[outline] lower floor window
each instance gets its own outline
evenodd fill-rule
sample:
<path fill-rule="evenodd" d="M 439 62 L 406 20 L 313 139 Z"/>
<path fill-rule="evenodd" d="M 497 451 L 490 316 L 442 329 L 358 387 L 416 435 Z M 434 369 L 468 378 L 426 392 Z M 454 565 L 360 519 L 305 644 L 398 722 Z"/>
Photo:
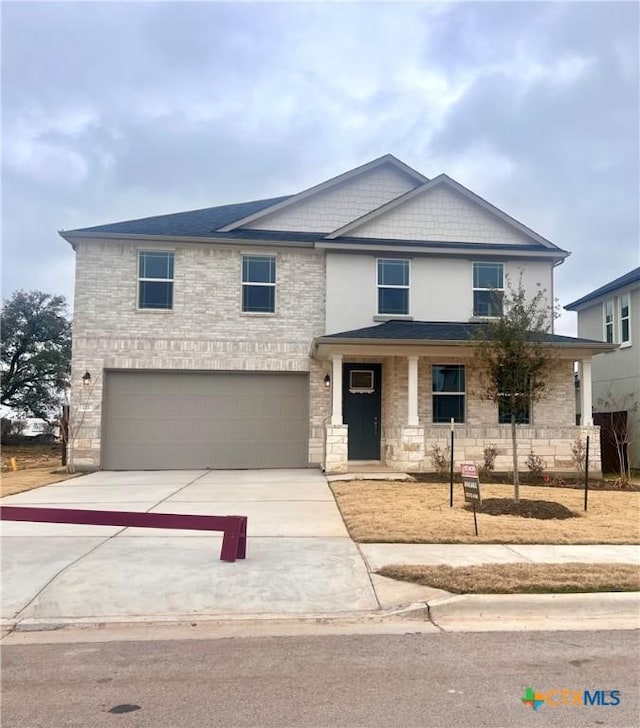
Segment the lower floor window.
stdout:
<path fill-rule="evenodd" d="M 529 398 L 524 397 L 518 398 L 512 408 L 515 413 L 515 420 L 516 424 L 530 424 L 531 420 L 531 404 Z M 506 400 L 499 401 L 498 411 L 499 424 L 511 424 L 512 407 L 510 402 Z"/>
<path fill-rule="evenodd" d="M 463 423 L 465 419 L 465 365 L 433 365 L 432 370 L 432 389 L 433 423 L 449 423 L 452 419 L 458 423 Z"/>

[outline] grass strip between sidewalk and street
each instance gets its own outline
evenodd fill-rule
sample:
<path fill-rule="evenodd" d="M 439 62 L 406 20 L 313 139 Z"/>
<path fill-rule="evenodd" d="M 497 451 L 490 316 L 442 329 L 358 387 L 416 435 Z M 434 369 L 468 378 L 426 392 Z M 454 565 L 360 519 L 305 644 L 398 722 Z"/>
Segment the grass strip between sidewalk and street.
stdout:
<path fill-rule="evenodd" d="M 392 565 L 380 569 L 377 573 L 384 577 L 410 582 L 459 594 L 567 593 L 635 591 L 640 591 L 640 565 L 607 563 L 599 564 L 568 563 L 558 564 L 540 564 L 516 563 L 512 564 L 493 564 L 459 567 L 444 566 Z"/>
<path fill-rule="evenodd" d="M 479 536 L 475 536 L 472 512 L 465 506 L 462 484 L 454 484 L 454 506 L 449 508 L 449 484 L 361 480 L 357 481 L 334 481 L 331 487 L 351 538 L 359 543 L 566 544 L 640 544 L 640 492 L 620 491 L 594 491 L 589 493 L 587 513 L 583 510 L 584 496 L 582 491 L 570 488 L 552 488 L 541 486 L 520 486 L 521 500 L 548 502 L 544 509 L 549 511 L 549 504 L 557 503 L 573 512 L 574 518 L 538 518 L 521 515 L 492 515 L 478 511 Z M 482 500 L 513 498 L 513 486 L 501 484 L 481 485 Z"/>

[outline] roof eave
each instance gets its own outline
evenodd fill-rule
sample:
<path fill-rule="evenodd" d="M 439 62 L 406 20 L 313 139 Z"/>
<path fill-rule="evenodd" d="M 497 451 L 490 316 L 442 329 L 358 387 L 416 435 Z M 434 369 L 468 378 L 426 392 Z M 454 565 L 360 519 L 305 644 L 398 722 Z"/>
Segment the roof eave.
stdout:
<path fill-rule="evenodd" d="M 436 243 L 440 241 L 387 241 L 394 251 L 401 252 L 425 253 L 450 256 L 470 256 L 485 255 L 496 256 L 545 258 L 562 262 L 572 254 L 559 248 L 552 249 L 548 248 L 537 250 L 522 250 L 516 245 L 504 245 L 504 250 L 495 248 L 491 249 L 480 248 L 471 243 L 461 248 L 433 247 L 428 243 Z M 315 243 L 315 248 L 335 251 L 379 251 L 383 249 L 385 241 L 375 244 L 368 242 L 368 238 L 363 238 L 363 243 L 347 242 L 339 240 L 320 240 Z"/>
<path fill-rule="evenodd" d="M 315 338 L 312 345 L 313 356 L 319 353 L 320 346 L 327 350 L 354 347 L 359 348 L 374 347 L 378 350 L 397 347 L 410 348 L 422 348 L 429 347 L 458 349 L 478 346 L 479 342 L 474 340 L 440 340 L 418 339 L 404 339 L 345 337 L 336 338 L 324 336 Z M 601 342 L 548 342 L 549 348 L 561 351 L 566 354 L 572 354 L 572 358 L 578 359 L 591 357 L 598 354 L 616 350 L 619 346 Z"/>
<path fill-rule="evenodd" d="M 122 233 L 86 233 L 70 231 L 59 231 L 59 235 L 69 242 L 75 248 L 75 243 L 83 242 L 107 240 L 141 242 L 155 242 L 175 245 L 185 243 L 236 245 L 245 246 L 258 245 L 286 247 L 302 247 L 313 248 L 314 241 L 290 241 L 273 239 L 267 240 L 260 239 L 259 234 L 254 238 L 244 239 L 217 237 L 193 236 L 174 236 Z"/>

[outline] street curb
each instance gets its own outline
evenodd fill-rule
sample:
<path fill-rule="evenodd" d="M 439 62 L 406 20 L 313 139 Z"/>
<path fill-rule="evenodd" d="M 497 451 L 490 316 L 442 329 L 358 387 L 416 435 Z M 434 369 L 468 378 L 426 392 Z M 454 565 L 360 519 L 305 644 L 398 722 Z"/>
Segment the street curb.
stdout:
<path fill-rule="evenodd" d="M 28 618 L 13 620 L 5 620 L 4 630 L 15 632 L 53 631 L 70 628 L 79 629 L 137 626 L 217 625 L 224 626 L 234 625 L 289 624 L 360 624 L 368 622 L 383 622 L 388 620 L 417 619 L 427 619 L 427 605 L 423 602 L 392 609 L 356 612 L 319 613 L 286 615 L 269 613 L 240 615 L 234 614 L 208 615 L 193 614 L 149 617 L 141 616 L 124 617 L 114 616 L 79 618 Z"/>
<path fill-rule="evenodd" d="M 600 593 L 485 595 L 453 595 L 385 610 L 302 614 L 229 614 L 211 615 L 189 614 L 158 616 L 112 616 L 77 618 L 30 618 L 2 620 L 2 633 L 42 632 L 69 629 L 88 629 L 118 627 L 221 626 L 254 626 L 314 625 L 341 626 L 371 624 L 405 620 L 427 622 L 444 631 L 467 628 L 472 631 L 554 628 L 559 629 L 640 629 L 640 592 L 608 592 Z"/>
<path fill-rule="evenodd" d="M 448 623 L 459 621 L 497 622 L 501 621 L 520 622 L 548 620 L 569 620 L 573 621 L 588 620 L 626 621 L 640 629 L 640 592 L 604 592 L 598 593 L 542 594 L 527 594 L 456 595 L 427 602 L 429 619 L 436 625 L 446 627 Z"/>

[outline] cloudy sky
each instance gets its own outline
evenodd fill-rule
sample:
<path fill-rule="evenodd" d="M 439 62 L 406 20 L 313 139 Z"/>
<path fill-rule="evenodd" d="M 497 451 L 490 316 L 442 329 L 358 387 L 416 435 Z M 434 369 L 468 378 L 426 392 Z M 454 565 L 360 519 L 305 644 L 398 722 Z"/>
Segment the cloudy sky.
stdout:
<path fill-rule="evenodd" d="M 556 272 L 556 294 L 564 304 L 639 265 L 639 6 L 635 2 L 469 3 L 368 3 L 4 2 L 2 10 L 2 167 L 3 297 L 17 288 L 36 288 L 72 298 L 74 255 L 56 231 L 144 216 L 293 193 L 390 151 L 430 178 L 443 171 L 573 254 Z M 575 333 L 575 314 L 564 314 L 557 329 L 563 333 Z"/>

